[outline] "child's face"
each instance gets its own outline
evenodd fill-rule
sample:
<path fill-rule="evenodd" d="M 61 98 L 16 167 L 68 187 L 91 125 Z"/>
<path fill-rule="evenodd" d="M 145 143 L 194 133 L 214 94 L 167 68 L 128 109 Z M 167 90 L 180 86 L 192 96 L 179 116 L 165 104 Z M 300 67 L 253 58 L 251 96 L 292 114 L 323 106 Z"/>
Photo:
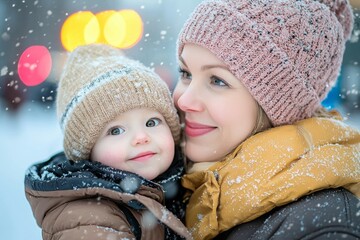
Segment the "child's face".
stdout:
<path fill-rule="evenodd" d="M 167 170 L 171 164 L 173 159 L 175 148 L 171 132 L 163 116 L 157 111 L 145 108 L 129 110 L 122 114 L 106 125 L 91 152 L 91 159 L 115 168 L 128 171 L 133 172 L 147 179 L 151 180 Z"/>
<path fill-rule="evenodd" d="M 185 153 L 188 158 L 194 162 L 217 161 L 221 160 L 251 134 L 255 126 L 258 112 L 258 105 L 247 89 L 243 85 L 227 68 L 224 63 L 208 50 L 200 46 L 192 44 L 186 44 L 179 60 L 181 76 L 174 91 L 174 100 L 176 105 L 183 112 L 181 114 L 185 121 L 185 132 L 186 138 Z"/>

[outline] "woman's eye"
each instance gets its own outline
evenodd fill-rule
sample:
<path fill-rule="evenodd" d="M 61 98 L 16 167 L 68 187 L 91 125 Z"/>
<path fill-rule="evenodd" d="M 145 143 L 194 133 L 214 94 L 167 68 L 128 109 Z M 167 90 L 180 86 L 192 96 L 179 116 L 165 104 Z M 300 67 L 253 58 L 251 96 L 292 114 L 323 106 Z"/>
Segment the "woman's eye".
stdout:
<path fill-rule="evenodd" d="M 227 82 L 223 80 L 222 79 L 215 76 L 212 76 L 211 79 L 211 83 L 218 86 L 229 86 Z"/>
<path fill-rule="evenodd" d="M 110 135 L 119 135 L 125 132 L 125 130 L 123 128 L 119 127 L 113 127 L 115 128 L 111 128 L 108 133 Z"/>
<path fill-rule="evenodd" d="M 183 69 L 179 68 L 180 77 L 183 79 L 191 79 L 191 77 L 192 77 L 190 73 Z"/>
<path fill-rule="evenodd" d="M 154 127 L 160 124 L 161 122 L 161 120 L 157 118 L 153 118 L 149 119 L 146 123 L 146 127 Z"/>

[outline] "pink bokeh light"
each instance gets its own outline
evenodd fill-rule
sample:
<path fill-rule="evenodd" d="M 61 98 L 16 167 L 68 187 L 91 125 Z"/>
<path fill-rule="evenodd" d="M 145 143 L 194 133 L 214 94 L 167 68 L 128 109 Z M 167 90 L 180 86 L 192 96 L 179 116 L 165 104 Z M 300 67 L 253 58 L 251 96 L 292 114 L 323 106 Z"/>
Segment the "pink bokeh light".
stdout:
<path fill-rule="evenodd" d="M 27 48 L 21 55 L 18 64 L 18 74 L 22 82 L 27 86 L 35 86 L 41 83 L 46 80 L 50 73 L 52 66 L 52 59 L 50 53 L 46 47 L 38 45 L 34 45 Z"/>

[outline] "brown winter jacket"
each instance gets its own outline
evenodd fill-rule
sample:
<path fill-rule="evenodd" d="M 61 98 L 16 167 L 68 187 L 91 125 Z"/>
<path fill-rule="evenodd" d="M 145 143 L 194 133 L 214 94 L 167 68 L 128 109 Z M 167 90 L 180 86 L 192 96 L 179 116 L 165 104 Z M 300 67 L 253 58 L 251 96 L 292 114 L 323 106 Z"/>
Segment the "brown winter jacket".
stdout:
<path fill-rule="evenodd" d="M 85 239 L 89 240 L 128 239 L 182 239 L 181 236 L 187 239 L 191 238 L 186 228 L 178 218 L 164 206 L 165 198 L 162 185 L 142 178 L 135 174 L 111 168 L 98 163 L 88 161 L 70 162 L 62 153 L 56 155 L 46 162 L 34 165 L 29 168 L 25 177 L 25 188 L 26 196 L 31 206 L 38 225 L 42 228 L 43 239 L 50 240 L 76 240 Z M 162 179 L 162 184 L 180 178 L 181 168 L 174 172 L 168 179 Z M 171 205 L 177 201 L 169 201 L 173 211 L 181 208 Z M 176 186 L 169 184 L 170 189 Z"/>

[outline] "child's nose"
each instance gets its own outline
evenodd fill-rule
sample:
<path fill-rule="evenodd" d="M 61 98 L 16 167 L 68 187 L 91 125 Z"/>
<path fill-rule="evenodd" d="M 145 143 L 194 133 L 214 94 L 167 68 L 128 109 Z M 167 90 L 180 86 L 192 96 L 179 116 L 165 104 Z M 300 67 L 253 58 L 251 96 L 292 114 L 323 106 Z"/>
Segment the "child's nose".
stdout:
<path fill-rule="evenodd" d="M 133 145 L 146 144 L 150 142 L 150 137 L 144 132 L 140 132 L 136 134 L 133 141 Z"/>

